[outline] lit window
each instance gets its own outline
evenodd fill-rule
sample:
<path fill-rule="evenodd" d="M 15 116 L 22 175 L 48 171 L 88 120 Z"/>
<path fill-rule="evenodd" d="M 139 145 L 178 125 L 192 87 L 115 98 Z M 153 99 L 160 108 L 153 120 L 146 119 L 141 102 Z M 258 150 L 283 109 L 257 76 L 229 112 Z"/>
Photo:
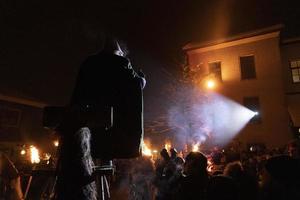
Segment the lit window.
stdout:
<path fill-rule="evenodd" d="M 240 62 L 241 74 L 241 78 L 242 80 L 249 79 L 255 79 L 256 77 L 255 62 L 253 54 L 252 56 L 244 56 L 240 57 Z"/>
<path fill-rule="evenodd" d="M 209 73 L 214 74 L 216 79 L 220 80 L 221 81 L 222 81 L 222 77 L 221 66 L 221 62 L 213 62 L 208 64 L 209 68 Z"/>
<path fill-rule="evenodd" d="M 290 66 L 292 75 L 292 79 L 293 83 L 299 83 L 300 81 L 300 60 L 293 60 L 295 61 L 290 61 Z"/>

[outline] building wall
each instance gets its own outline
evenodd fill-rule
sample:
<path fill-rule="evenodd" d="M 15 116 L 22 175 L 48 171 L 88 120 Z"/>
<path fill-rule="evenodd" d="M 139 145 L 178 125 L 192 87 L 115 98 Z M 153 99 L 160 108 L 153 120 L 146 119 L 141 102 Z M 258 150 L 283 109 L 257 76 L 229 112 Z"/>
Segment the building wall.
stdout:
<path fill-rule="evenodd" d="M 300 83 L 293 83 L 292 78 L 292 73 L 290 68 L 289 61 L 294 60 L 300 60 L 300 40 L 298 43 L 294 43 L 284 44 L 281 46 L 281 51 L 282 63 L 284 79 L 286 91 L 288 93 L 300 93 Z"/>
<path fill-rule="evenodd" d="M 281 47 L 282 69 L 284 79 L 284 83 L 286 94 L 286 98 L 287 104 L 291 119 L 293 128 L 292 129 L 295 137 L 300 137 L 300 87 L 300 83 L 294 83 L 292 79 L 292 72 L 290 66 L 290 61 L 296 60 L 300 60 L 300 41 L 296 41 L 298 42 L 287 43 L 283 43 Z"/>
<path fill-rule="evenodd" d="M 40 108 L 33 107 L 10 102 L 0 100 L 0 109 L 2 113 L 0 124 L 0 141 L 3 142 L 21 142 L 19 143 L 26 142 L 38 142 L 41 137 L 46 133 L 42 126 L 42 109 Z"/>
<path fill-rule="evenodd" d="M 284 145 L 291 139 L 292 135 L 289 129 L 289 120 L 284 95 L 283 78 L 281 68 L 281 64 L 279 44 L 279 37 L 248 43 L 199 53 L 199 50 L 195 49 L 187 52 L 188 53 L 189 63 L 191 67 L 197 67 L 197 65 L 201 64 L 202 69 L 199 69 L 204 73 L 208 73 L 208 62 L 221 61 L 222 76 L 223 82 L 218 87 L 217 92 L 222 94 L 242 104 L 244 97 L 258 96 L 260 100 L 260 109 L 262 120 L 261 124 L 249 124 L 238 134 L 238 138 L 245 144 L 255 142 L 262 142 L 271 147 L 276 146 Z M 256 79 L 248 80 L 241 80 L 240 63 L 239 56 L 254 55 L 255 57 Z"/>

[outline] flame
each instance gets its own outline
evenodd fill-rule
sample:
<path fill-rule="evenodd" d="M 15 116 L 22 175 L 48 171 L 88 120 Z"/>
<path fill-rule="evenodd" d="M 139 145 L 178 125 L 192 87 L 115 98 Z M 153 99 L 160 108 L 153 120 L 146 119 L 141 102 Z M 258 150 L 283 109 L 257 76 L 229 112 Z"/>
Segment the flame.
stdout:
<path fill-rule="evenodd" d="M 37 163 L 41 162 L 40 161 L 39 151 L 35 146 L 31 145 L 30 148 L 31 162 L 32 164 Z"/>
<path fill-rule="evenodd" d="M 200 145 L 201 144 L 198 143 L 194 144 L 192 148 L 192 152 L 198 152 L 199 150 Z"/>
<path fill-rule="evenodd" d="M 21 155 L 25 155 L 26 154 L 26 150 L 24 149 L 23 148 L 20 152 Z"/>
<path fill-rule="evenodd" d="M 53 143 L 55 147 L 58 147 L 59 145 L 59 141 L 57 140 L 56 139 Z"/>
<path fill-rule="evenodd" d="M 142 143 L 142 155 L 145 156 L 152 156 L 152 152 L 150 148 L 143 142 Z"/>
<path fill-rule="evenodd" d="M 165 146 L 165 150 L 166 148 L 169 152 L 172 146 L 171 143 L 166 143 Z"/>
<path fill-rule="evenodd" d="M 209 89 L 213 89 L 214 88 L 216 84 L 214 80 L 208 80 L 206 84 L 207 84 L 207 88 Z"/>
<path fill-rule="evenodd" d="M 207 161 L 207 170 L 208 172 L 212 172 L 213 170 L 213 164 L 211 160 L 209 158 Z"/>

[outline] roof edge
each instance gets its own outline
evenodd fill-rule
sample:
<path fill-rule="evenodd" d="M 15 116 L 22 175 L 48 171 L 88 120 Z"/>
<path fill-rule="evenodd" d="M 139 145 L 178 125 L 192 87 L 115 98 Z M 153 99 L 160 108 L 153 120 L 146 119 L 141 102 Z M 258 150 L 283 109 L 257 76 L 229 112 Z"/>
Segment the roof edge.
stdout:
<path fill-rule="evenodd" d="M 0 100 L 24 105 L 29 106 L 40 108 L 43 108 L 48 105 L 47 104 L 42 102 L 31 100 L 23 98 L 16 97 L 4 95 L 2 94 L 0 94 Z"/>
<path fill-rule="evenodd" d="M 232 36 L 219 39 L 215 40 L 205 41 L 207 42 L 193 43 L 189 43 L 183 47 L 183 50 L 186 51 L 192 50 L 200 48 L 207 47 L 220 44 L 222 43 L 229 42 L 242 39 L 248 38 L 273 32 L 278 31 L 284 28 L 284 24 L 277 24 L 275 25 L 260 29 L 255 29 L 257 30 L 242 33 L 238 34 Z"/>
<path fill-rule="evenodd" d="M 290 37 L 292 38 L 288 38 L 281 41 L 283 42 L 280 42 L 284 45 L 286 45 L 294 43 L 300 43 L 300 37 Z"/>

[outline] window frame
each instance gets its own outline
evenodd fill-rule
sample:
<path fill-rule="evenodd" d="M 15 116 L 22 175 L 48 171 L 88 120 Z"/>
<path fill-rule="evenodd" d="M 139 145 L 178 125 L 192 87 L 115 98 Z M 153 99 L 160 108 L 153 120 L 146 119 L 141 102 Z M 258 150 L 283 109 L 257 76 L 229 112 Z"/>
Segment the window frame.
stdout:
<path fill-rule="evenodd" d="M 289 60 L 289 63 L 288 63 L 291 76 L 291 80 L 293 84 L 299 84 L 300 82 L 300 58 L 296 58 L 298 59 Z M 298 69 L 298 71 L 299 81 L 295 82 L 294 80 L 293 69 Z M 296 62 L 297 64 L 297 66 L 293 68 L 292 66 L 292 62 Z"/>
<path fill-rule="evenodd" d="M 210 71 L 210 64 L 216 63 L 220 63 L 220 78 L 216 76 L 220 82 L 223 82 L 222 69 L 222 61 L 220 60 L 214 60 L 216 61 L 212 61 L 208 62 L 208 70 L 209 74 L 214 73 Z"/>
<path fill-rule="evenodd" d="M 240 79 L 241 81 L 250 80 L 257 80 L 257 76 L 256 63 L 256 59 L 254 54 L 247 54 L 245 55 L 240 55 L 239 58 L 239 65 L 240 75 Z M 244 57 L 253 57 L 254 59 L 254 67 L 255 77 L 253 78 L 247 78 L 243 79 L 242 77 L 242 73 L 241 58 Z"/>

